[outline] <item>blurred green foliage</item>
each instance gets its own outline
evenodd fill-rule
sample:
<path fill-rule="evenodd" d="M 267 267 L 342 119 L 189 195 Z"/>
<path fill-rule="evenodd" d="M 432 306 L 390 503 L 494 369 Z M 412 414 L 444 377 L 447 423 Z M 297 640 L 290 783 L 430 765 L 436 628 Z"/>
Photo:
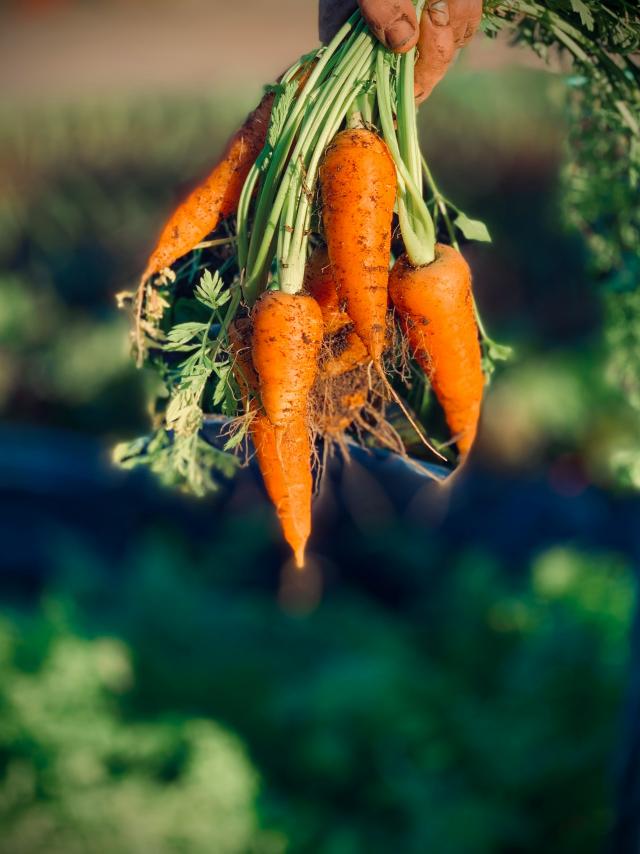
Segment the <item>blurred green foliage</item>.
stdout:
<path fill-rule="evenodd" d="M 118 709 L 118 701 L 133 679 L 128 648 L 113 638 L 84 639 L 73 635 L 51 612 L 57 603 L 48 604 L 49 620 L 31 623 L 22 636 L 23 622 L 4 621 L 0 630 L 4 711 L 2 728 L 3 778 L 0 790 L 2 850 L 16 852 L 116 852 L 173 851 L 208 852 L 275 851 L 279 849 L 262 844 L 252 807 L 258 780 L 239 742 L 207 719 L 170 717 L 142 722 L 126 719 Z M 33 673 L 27 658 L 42 654 L 41 641 L 47 636 L 46 661 Z"/>
<path fill-rule="evenodd" d="M 0 113 L 0 286 L 3 296 L 0 314 L 0 411 L 5 419 L 19 422 L 42 419 L 114 438 L 144 425 L 143 376 L 134 370 L 127 350 L 128 320 L 116 311 L 115 293 L 131 286 L 161 220 L 177 194 L 209 167 L 247 101 L 240 96 L 232 103 L 202 98 L 92 105 L 84 104 L 38 108 L 2 107 Z"/>
<path fill-rule="evenodd" d="M 532 0 L 492 0 L 484 9 L 493 11 L 489 28 L 503 26 L 509 21 L 516 39 L 527 45 L 545 60 L 557 53 L 571 63 L 572 77 L 568 77 L 570 118 L 564 180 L 563 210 L 566 221 L 581 232 L 589 251 L 591 276 L 605 288 L 609 379 L 622 390 L 636 411 L 636 438 L 612 458 L 613 469 L 622 483 L 636 486 L 640 457 L 640 407 L 638 403 L 640 384 L 640 362 L 637 345 L 640 316 L 637 311 L 640 288 L 640 200 L 640 65 L 637 58 L 640 45 L 640 7 L 628 0 L 554 0 L 542 4 Z"/>
<path fill-rule="evenodd" d="M 0 126 L 0 165 L 4 185 L 0 198 L 0 355 L 0 412 L 6 421 L 51 424 L 92 433 L 111 443 L 146 431 L 144 386 L 154 379 L 134 370 L 128 357 L 126 319 L 115 310 L 114 294 L 132 286 L 154 233 L 175 198 L 208 167 L 246 105 L 241 96 L 231 102 L 206 98 L 50 107 L 39 111 L 5 107 Z M 422 112 L 423 134 L 429 159 L 444 187 L 472 214 L 490 221 L 495 245 L 471 249 L 478 297 L 491 332 L 531 353 L 559 349 L 556 361 L 567 365 L 567 373 L 596 373 L 605 355 L 590 342 L 600 323 L 594 289 L 587 284 L 580 246 L 563 234 L 561 216 L 563 193 L 556 180 L 566 126 L 564 85 L 552 75 L 526 70 L 467 74 L 462 68 L 450 76 Z M 607 401 L 609 424 L 607 446 L 590 455 L 604 460 L 612 444 L 631 448 L 625 398 L 604 392 Z M 592 419 L 601 411 L 601 399 L 594 394 L 585 401 L 586 419 Z M 514 374 L 502 371 L 492 391 L 500 396 L 500 384 Z M 599 463 L 592 475 L 609 479 L 607 467 Z M 500 441 L 490 436 L 491 447 L 500 454 Z M 629 366 L 626 392 L 636 373 Z M 521 446 L 519 461 L 526 460 L 527 449 Z M 565 295 L 557 299 L 560 281 Z"/>
<path fill-rule="evenodd" d="M 263 852 L 496 854 L 538 852 L 589 854 L 600 850 L 611 819 L 608 779 L 623 685 L 632 592 L 630 569 L 615 555 L 583 554 L 566 545 L 533 556 L 529 566 L 504 566 L 486 550 L 454 558 L 402 523 L 370 531 L 371 575 L 419 582 L 419 594 L 398 608 L 343 584 L 314 611 L 294 595 L 258 587 L 254 570 L 264 531 L 245 518 L 204 549 L 176 535 L 133 542 L 117 567 L 77 540 L 55 547 L 59 569 L 37 603 L 13 602 L 0 621 L 0 851 L 15 854 L 46 852 Z M 0 413 L 6 422 L 90 434 L 106 445 L 146 429 L 143 387 L 151 379 L 134 371 L 127 354 L 125 321 L 116 311 L 113 295 L 133 282 L 154 232 L 179 191 L 206 169 L 248 103 L 201 99 L 6 112 L 0 119 Z M 580 246 L 563 232 L 558 174 L 565 123 L 562 89 L 550 75 L 522 71 L 452 76 L 425 108 L 423 129 L 431 163 L 467 210 L 491 223 L 495 245 L 473 250 L 478 293 L 491 327 L 518 346 L 520 360 L 495 379 L 483 427 L 485 459 L 521 470 L 567 453 L 577 455 L 593 478 L 608 479 L 604 462 L 614 456 L 627 473 L 636 435 L 627 403 L 605 383 L 597 309 Z M 624 391 L 635 393 L 631 372 Z"/>
<path fill-rule="evenodd" d="M 17 854 L 41 852 L 279 852 L 441 852 L 447 854 L 544 851 L 580 854 L 600 851 L 610 823 L 607 758 L 615 745 L 616 715 L 623 685 L 633 593 L 630 571 L 616 555 L 587 555 L 565 546 L 539 553 L 528 572 L 510 572 L 486 553 L 469 552 L 443 572 L 437 559 L 421 563 L 423 593 L 410 608 L 397 613 L 353 589 L 330 593 L 316 611 L 302 615 L 292 599 L 283 610 L 271 594 L 243 586 L 242 555 L 236 555 L 235 583 L 221 556 L 187 563 L 182 544 L 157 538 L 132 546 L 117 575 L 87 548 L 70 542 L 58 552 L 59 570 L 37 609 L 8 612 L 0 624 L 0 850 Z M 391 538 L 386 560 L 395 560 Z"/>

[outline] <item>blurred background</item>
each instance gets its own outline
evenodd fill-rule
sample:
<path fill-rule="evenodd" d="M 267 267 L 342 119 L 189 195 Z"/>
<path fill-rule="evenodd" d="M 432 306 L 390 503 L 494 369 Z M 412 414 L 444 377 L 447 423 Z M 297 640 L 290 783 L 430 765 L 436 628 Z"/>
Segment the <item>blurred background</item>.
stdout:
<path fill-rule="evenodd" d="M 356 854 L 361 851 L 452 854 L 601 851 L 615 819 L 617 779 L 629 791 L 635 778 L 626 761 L 635 718 L 623 711 L 630 689 L 629 640 L 634 608 L 634 566 L 640 552 L 639 499 L 618 486 L 611 466 L 637 425 L 623 398 L 606 381 L 601 304 L 589 276 L 583 240 L 564 225 L 562 172 L 567 136 L 566 84 L 522 50 L 479 36 L 420 114 L 425 150 L 444 190 L 469 214 L 487 221 L 494 244 L 466 247 L 487 326 L 517 353 L 492 379 L 479 444 L 467 471 L 444 496 L 391 461 L 359 455 L 346 467 L 335 458 L 320 494 L 309 571 L 295 574 L 256 475 L 249 469 L 202 503 L 163 491 L 144 473 L 122 473 L 109 464 L 112 445 L 147 431 L 146 378 L 128 358 L 128 319 L 115 309 L 114 293 L 132 287 L 154 238 L 173 203 L 208 169 L 265 84 L 316 42 L 315 2 L 170 0 L 5 0 L 0 5 L 0 694 L 0 852 L 175 852 Z"/>

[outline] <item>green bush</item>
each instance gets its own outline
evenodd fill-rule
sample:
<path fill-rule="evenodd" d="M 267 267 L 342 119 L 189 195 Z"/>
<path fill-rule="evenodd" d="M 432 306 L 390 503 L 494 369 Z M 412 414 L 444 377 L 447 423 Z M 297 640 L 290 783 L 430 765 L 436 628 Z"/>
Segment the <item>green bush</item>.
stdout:
<path fill-rule="evenodd" d="M 64 569 L 35 611 L 17 610 L 1 624 L 0 850 L 10 852 L 238 852 L 436 852 L 447 854 L 544 851 L 581 854 L 599 851 L 611 821 L 608 762 L 615 743 L 615 719 L 622 692 L 633 589 L 629 569 L 614 555 L 585 555 L 563 546 L 538 555 L 528 574 L 514 576 L 483 553 L 470 553 L 441 573 L 436 561 L 426 569 L 422 592 L 407 613 L 394 612 L 354 589 L 330 595 L 306 617 L 279 607 L 275 596 L 246 588 L 241 580 L 252 559 L 238 557 L 232 581 L 224 549 L 207 561 L 186 562 L 181 543 L 151 541 L 139 544 L 116 573 L 77 546 L 60 554 Z"/>

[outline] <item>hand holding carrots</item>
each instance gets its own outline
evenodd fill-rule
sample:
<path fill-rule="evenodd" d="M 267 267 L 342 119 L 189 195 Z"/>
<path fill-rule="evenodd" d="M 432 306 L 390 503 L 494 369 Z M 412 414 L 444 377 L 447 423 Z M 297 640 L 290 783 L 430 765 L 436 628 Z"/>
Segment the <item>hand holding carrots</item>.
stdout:
<path fill-rule="evenodd" d="M 415 98 L 424 99 L 445 72 L 456 48 L 469 40 L 477 28 L 482 0 L 355 0 L 355 10 L 328 45 L 300 57 L 266 93 L 260 105 L 234 137 L 208 179 L 172 214 L 148 263 L 138 295 L 136 327 L 139 357 L 161 365 L 169 399 L 159 437 L 163 467 L 172 469 L 177 482 L 197 482 L 200 429 L 208 414 L 221 415 L 234 426 L 221 457 L 229 456 L 247 434 L 252 440 L 258 466 L 297 564 L 302 569 L 310 530 L 314 479 L 322 474 L 319 449 L 337 446 L 347 453 L 346 437 L 406 454 L 405 442 L 385 413 L 392 400 L 428 449 L 445 459 L 423 434 L 421 418 L 410 401 L 424 401 L 427 385 L 437 398 L 462 462 L 472 447 L 477 431 L 485 381 L 482 344 L 469 267 L 457 247 L 455 223 L 446 206 L 464 220 L 464 214 L 441 197 L 420 150 Z M 211 312 L 209 321 L 175 322 L 174 306 L 191 302 L 194 310 Z M 321 12 L 347 12 L 350 0 L 322 0 Z M 147 312 L 146 295 L 160 287 L 160 313 Z M 425 179 L 442 203 L 432 209 L 423 192 Z M 437 244 L 438 223 L 443 216 L 450 243 Z M 225 238 L 201 242 L 224 221 Z M 164 272 L 194 250 L 191 261 Z M 206 269 L 199 284 L 194 273 Z M 187 354 L 176 364 L 175 352 Z"/>
<path fill-rule="evenodd" d="M 320 0 L 319 26 L 321 39 L 326 42 L 330 39 L 344 21 L 358 5 L 371 30 L 383 44 L 398 53 L 404 53 L 417 45 L 419 54 L 415 68 L 415 90 L 417 103 L 422 103 L 445 74 L 457 50 L 465 46 L 472 38 L 479 26 L 482 13 L 482 0 L 428 0 L 419 28 L 412 0 L 332 0 Z"/>

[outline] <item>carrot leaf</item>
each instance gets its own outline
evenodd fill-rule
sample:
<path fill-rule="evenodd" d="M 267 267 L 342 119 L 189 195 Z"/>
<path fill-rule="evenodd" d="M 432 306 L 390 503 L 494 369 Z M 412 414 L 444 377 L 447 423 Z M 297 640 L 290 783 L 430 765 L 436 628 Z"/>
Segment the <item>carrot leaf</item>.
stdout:
<path fill-rule="evenodd" d="M 579 15 L 581 22 L 589 31 L 593 31 L 594 27 L 594 18 L 592 13 L 588 6 L 581 0 L 570 0 L 573 11 Z"/>
<path fill-rule="evenodd" d="M 466 239 L 481 242 L 492 242 L 491 236 L 485 223 L 479 220 L 470 219 L 466 214 L 460 212 L 454 221 L 454 225 L 460 230 Z"/>
<path fill-rule="evenodd" d="M 226 304 L 230 298 L 230 294 L 228 290 L 224 290 L 224 282 L 217 270 L 213 275 L 209 270 L 205 270 L 194 292 L 194 296 L 200 303 L 209 308 L 215 310 Z"/>
<path fill-rule="evenodd" d="M 271 150 L 275 148 L 280 137 L 300 84 L 295 80 L 283 86 L 281 94 L 276 102 L 272 113 L 270 125 L 267 138 L 267 143 Z"/>
<path fill-rule="evenodd" d="M 232 454 L 213 446 L 198 434 L 184 438 L 169 434 L 163 428 L 150 435 L 117 444 L 112 453 L 112 458 L 115 464 L 127 470 L 144 467 L 157 476 L 163 485 L 176 488 L 197 496 L 202 497 L 219 489 L 219 476 L 232 477 L 239 465 L 237 458 Z"/>

